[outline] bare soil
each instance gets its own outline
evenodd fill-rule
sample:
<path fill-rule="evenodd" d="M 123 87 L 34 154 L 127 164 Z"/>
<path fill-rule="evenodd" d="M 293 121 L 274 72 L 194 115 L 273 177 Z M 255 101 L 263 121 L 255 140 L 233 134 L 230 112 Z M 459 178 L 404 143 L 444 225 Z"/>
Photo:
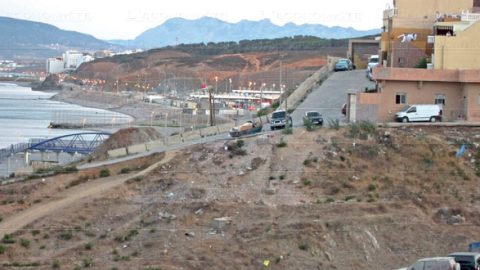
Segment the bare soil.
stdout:
<path fill-rule="evenodd" d="M 136 175 L 119 175 L 119 166 L 110 169 L 113 176 L 79 184 L 66 191 L 60 187 L 67 182 L 60 177 L 15 184 L 0 187 L 0 194 L 8 194 L 13 198 L 22 194 L 27 200 L 21 207 L 15 202 L 0 206 L 1 228 L 13 234 L 14 244 L 1 243 L 6 248 L 0 258 L 3 269 L 12 269 L 14 264 L 35 264 L 34 269 L 51 269 L 57 262 L 61 269 L 87 268 L 96 269 L 396 269 L 410 264 L 421 257 L 438 256 L 466 249 L 468 244 L 480 240 L 480 196 L 478 170 L 478 155 L 480 139 L 477 128 L 435 128 L 429 127 L 360 131 L 345 127 L 339 130 L 321 129 L 310 133 L 297 128 L 292 136 L 275 132 L 264 138 L 247 138 L 241 143 L 233 141 L 194 146 L 165 156 L 161 161 Z M 30 200 L 37 198 L 40 189 L 50 197 L 31 205 Z M 462 143 L 468 146 L 462 158 L 454 156 Z M 231 222 L 214 220 L 223 217 Z M 227 146 L 235 143 L 237 148 Z"/>

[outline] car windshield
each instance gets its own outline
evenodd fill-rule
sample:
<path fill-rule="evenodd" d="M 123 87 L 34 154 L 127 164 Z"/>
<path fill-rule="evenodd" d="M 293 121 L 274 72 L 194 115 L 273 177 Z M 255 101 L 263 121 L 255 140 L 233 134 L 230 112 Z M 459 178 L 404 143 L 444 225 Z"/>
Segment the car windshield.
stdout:
<path fill-rule="evenodd" d="M 307 115 L 309 117 L 314 117 L 319 116 L 319 113 L 317 112 L 308 112 Z"/>
<path fill-rule="evenodd" d="M 346 60 L 340 60 L 336 63 L 339 64 L 343 64 L 341 65 L 346 64 L 344 65 L 348 64 L 348 61 Z"/>
<path fill-rule="evenodd" d="M 272 118 L 285 118 L 285 111 L 281 111 L 279 112 L 275 112 L 272 114 Z"/>
<path fill-rule="evenodd" d="M 379 61 L 379 59 L 377 58 L 371 58 L 369 61 L 369 63 L 378 63 Z"/>
<path fill-rule="evenodd" d="M 473 256 L 468 256 L 467 256 L 456 255 L 451 257 L 454 257 L 456 262 L 460 263 L 461 267 L 461 270 L 474 270 L 474 265 L 475 265 Z"/>
<path fill-rule="evenodd" d="M 400 111 L 401 112 L 405 112 L 412 106 L 407 106 L 403 107 Z"/>

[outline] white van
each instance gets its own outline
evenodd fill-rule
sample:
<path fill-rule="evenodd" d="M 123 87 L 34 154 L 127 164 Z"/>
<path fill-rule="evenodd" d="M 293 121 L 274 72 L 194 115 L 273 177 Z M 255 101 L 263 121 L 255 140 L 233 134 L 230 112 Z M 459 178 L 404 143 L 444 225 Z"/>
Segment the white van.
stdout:
<path fill-rule="evenodd" d="M 368 60 L 367 68 L 367 72 L 372 72 L 372 69 L 379 64 L 379 55 L 371 55 Z"/>
<path fill-rule="evenodd" d="M 460 270 L 460 264 L 455 261 L 454 258 L 450 257 L 435 257 L 431 258 L 427 258 L 421 259 L 416 262 L 412 265 L 406 268 L 402 268 L 397 270 L 453 270 Z"/>
<path fill-rule="evenodd" d="M 406 107 L 399 112 L 395 114 L 396 121 L 403 122 L 426 121 L 434 122 L 438 121 L 442 121 L 442 109 L 440 105 L 435 105 L 410 105 Z"/>

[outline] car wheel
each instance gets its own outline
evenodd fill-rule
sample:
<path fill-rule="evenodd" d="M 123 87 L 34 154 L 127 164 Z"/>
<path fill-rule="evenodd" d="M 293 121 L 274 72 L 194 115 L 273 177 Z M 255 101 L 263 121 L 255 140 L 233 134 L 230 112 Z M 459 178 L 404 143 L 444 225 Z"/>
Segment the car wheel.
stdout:
<path fill-rule="evenodd" d="M 430 119 L 430 123 L 431 122 L 433 123 L 437 121 L 436 117 L 431 117 Z"/>
<path fill-rule="evenodd" d="M 410 120 L 406 117 L 402 118 L 402 120 L 403 123 L 408 123 L 409 121 Z"/>

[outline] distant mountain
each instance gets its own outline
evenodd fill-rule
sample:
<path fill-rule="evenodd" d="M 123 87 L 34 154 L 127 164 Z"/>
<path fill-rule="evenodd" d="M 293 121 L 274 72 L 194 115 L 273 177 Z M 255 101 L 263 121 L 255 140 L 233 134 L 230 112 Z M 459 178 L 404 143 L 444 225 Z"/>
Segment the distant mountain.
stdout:
<path fill-rule="evenodd" d="M 110 42 L 116 44 L 130 47 L 153 48 L 179 44 L 183 43 L 188 44 L 192 43 L 233 41 L 237 42 L 241 40 L 267 39 L 296 36 L 299 35 L 341 39 L 379 34 L 380 30 L 378 29 L 363 31 L 356 30 L 352 28 L 334 27 L 329 27 L 318 24 L 305 24 L 299 25 L 292 23 L 288 23 L 283 26 L 279 26 L 274 24 L 267 19 L 256 21 L 243 20 L 237 23 L 230 23 L 217 19 L 209 17 L 204 17 L 194 20 L 189 20 L 181 18 L 173 18 L 168 20 L 163 24 L 144 32 L 133 40 L 111 40 Z"/>
<path fill-rule="evenodd" d="M 69 49 L 77 49 L 85 51 L 111 48 L 112 44 L 95 38 L 93 36 L 73 31 L 68 31 L 62 30 L 52 25 L 43 23 L 16 19 L 5 17 L 0 17 L 0 35 L 1 39 L 0 50 L 0 58 L 42 58 L 56 56 Z"/>

